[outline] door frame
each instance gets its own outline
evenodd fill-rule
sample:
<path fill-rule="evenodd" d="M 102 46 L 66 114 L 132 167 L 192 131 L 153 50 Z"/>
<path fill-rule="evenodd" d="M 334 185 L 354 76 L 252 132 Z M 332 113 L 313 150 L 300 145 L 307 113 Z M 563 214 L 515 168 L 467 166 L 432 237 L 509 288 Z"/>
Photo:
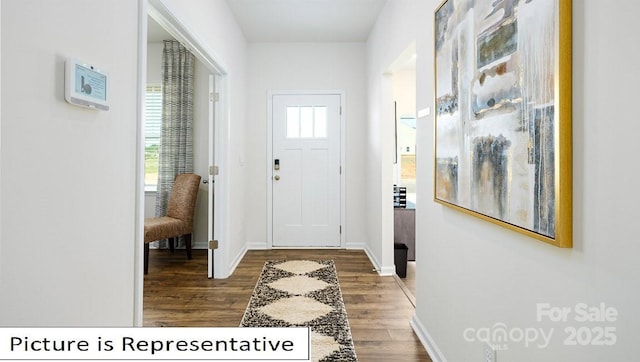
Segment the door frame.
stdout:
<path fill-rule="evenodd" d="M 219 95 L 219 100 L 216 105 L 213 123 L 215 128 L 215 158 L 216 164 L 219 168 L 219 173 L 216 177 L 215 189 L 217 196 L 214 203 L 214 222 L 217 226 L 214 237 L 219 241 L 219 249 L 228 250 L 229 239 L 228 234 L 229 216 L 228 190 L 230 182 L 228 169 L 229 161 L 229 148 L 228 135 L 230 128 L 230 116 L 229 112 L 230 102 L 229 90 L 230 74 L 226 71 L 227 67 L 222 63 L 212 50 L 208 48 L 202 40 L 189 31 L 187 26 L 172 13 L 161 0 L 138 0 L 139 9 L 138 20 L 139 27 L 138 32 L 138 91 L 137 150 L 136 233 L 134 249 L 135 260 L 134 265 L 135 275 L 134 290 L 134 326 L 143 326 L 143 299 L 144 291 L 143 257 L 144 190 L 144 92 L 146 88 L 147 56 L 147 16 L 151 16 L 173 36 L 190 50 L 208 69 L 215 77 L 216 91 Z M 214 255 L 213 278 L 225 278 L 228 265 L 228 256 L 218 252 Z"/>
<path fill-rule="evenodd" d="M 273 96 L 280 96 L 311 95 L 336 95 L 340 96 L 340 104 L 341 108 L 340 117 L 340 162 L 341 166 L 340 183 L 340 222 L 341 228 L 339 249 L 346 247 L 346 203 L 345 197 L 346 181 L 345 137 L 346 99 L 344 90 L 277 90 L 279 91 L 269 90 L 267 100 L 267 132 L 266 173 L 265 177 L 267 189 L 267 249 L 285 249 L 289 247 L 278 247 L 273 245 L 273 201 L 272 178 L 273 140 Z M 298 248 L 318 248 L 316 247 L 295 247 Z M 337 247 L 325 247 L 328 249 L 334 249 Z"/>
<path fill-rule="evenodd" d="M 213 256 L 213 265 L 208 264 L 208 277 L 219 278 L 226 278 L 228 267 L 228 255 L 224 255 L 220 250 L 228 250 L 229 211 L 228 192 L 230 182 L 228 168 L 230 164 L 228 135 L 230 131 L 230 97 L 229 84 L 231 75 L 226 71 L 227 67 L 222 63 L 213 50 L 204 45 L 204 41 L 189 30 L 188 26 L 175 16 L 171 10 L 160 0 L 148 0 L 147 14 L 155 20 L 177 40 L 187 48 L 198 60 L 202 62 L 214 76 L 215 86 L 219 98 L 215 105 L 213 124 L 215 131 L 215 164 L 210 166 L 218 166 L 219 173 L 215 177 L 215 190 L 216 196 L 213 203 L 213 210 L 208 211 L 214 214 L 215 231 L 212 239 L 218 240 L 218 252 L 208 253 L 208 257 Z M 210 175 L 203 175 L 210 179 Z"/>

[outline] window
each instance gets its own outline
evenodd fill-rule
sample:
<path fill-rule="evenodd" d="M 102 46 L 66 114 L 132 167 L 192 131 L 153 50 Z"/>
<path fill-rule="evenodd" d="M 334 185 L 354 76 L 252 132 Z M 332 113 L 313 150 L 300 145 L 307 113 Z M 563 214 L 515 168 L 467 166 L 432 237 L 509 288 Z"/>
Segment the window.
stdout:
<path fill-rule="evenodd" d="M 146 86 L 145 110 L 145 186 L 151 186 L 155 187 L 157 185 L 159 152 L 161 129 L 162 107 L 162 89 L 161 85 L 150 85 Z"/>
<path fill-rule="evenodd" d="M 327 138 L 327 106 L 297 106 L 295 107 L 287 107 L 287 138 Z"/>

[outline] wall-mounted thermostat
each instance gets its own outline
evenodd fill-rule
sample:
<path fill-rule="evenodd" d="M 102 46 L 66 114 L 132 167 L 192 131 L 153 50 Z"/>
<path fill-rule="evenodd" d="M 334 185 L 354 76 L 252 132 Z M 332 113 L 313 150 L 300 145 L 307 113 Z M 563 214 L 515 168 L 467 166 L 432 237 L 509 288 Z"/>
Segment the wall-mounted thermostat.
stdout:
<path fill-rule="evenodd" d="M 70 104 L 86 108 L 109 111 L 109 100 L 108 96 L 109 86 L 107 73 L 95 66 L 73 59 L 68 59 L 65 63 L 65 99 Z"/>

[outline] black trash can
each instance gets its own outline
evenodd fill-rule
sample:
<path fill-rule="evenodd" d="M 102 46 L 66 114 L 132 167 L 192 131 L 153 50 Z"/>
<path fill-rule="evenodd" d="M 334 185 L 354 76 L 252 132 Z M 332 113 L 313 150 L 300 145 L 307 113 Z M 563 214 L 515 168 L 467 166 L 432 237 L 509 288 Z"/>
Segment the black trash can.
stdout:
<path fill-rule="evenodd" d="M 408 248 L 405 244 L 399 243 L 394 243 L 394 261 L 396 273 L 400 278 L 406 278 L 407 266 Z"/>

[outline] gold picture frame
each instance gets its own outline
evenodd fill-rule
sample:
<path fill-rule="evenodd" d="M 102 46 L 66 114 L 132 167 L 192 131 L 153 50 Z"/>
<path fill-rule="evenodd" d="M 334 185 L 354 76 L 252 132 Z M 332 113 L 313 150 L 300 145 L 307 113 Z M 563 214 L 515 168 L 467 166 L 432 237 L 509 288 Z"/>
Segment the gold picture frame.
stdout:
<path fill-rule="evenodd" d="M 559 247 L 572 248 L 572 67 L 571 0 L 446 0 L 435 10 L 435 123 L 434 201 Z"/>

